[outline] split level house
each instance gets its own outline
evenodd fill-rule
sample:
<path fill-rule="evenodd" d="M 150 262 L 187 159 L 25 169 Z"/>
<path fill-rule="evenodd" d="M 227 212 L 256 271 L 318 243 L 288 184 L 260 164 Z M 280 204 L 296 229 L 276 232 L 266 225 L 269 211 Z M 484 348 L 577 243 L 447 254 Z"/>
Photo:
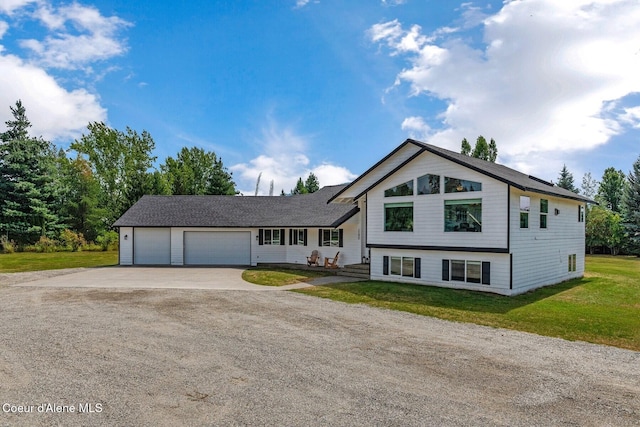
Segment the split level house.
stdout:
<path fill-rule="evenodd" d="M 585 235 L 585 205 L 594 201 L 545 181 L 500 165 L 474 158 L 414 140 L 408 139 L 355 180 L 347 185 L 325 187 L 313 194 L 283 197 L 197 196 L 144 196 L 113 224 L 120 229 L 120 265 L 256 265 L 260 263 L 282 263 L 305 264 L 313 250 L 318 250 L 321 258 L 334 256 L 340 251 L 338 265 L 368 263 L 371 279 L 476 290 L 512 295 L 582 276 L 584 271 Z"/>

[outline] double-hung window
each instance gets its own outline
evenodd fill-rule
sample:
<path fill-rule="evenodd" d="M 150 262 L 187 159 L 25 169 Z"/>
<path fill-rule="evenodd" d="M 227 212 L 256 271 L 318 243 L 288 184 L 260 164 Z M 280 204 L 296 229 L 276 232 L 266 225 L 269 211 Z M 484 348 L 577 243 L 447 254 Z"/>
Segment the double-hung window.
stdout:
<path fill-rule="evenodd" d="M 548 201 L 547 199 L 546 199 L 541 199 L 540 202 L 540 228 L 542 229 L 546 229 L 547 227 Z"/>
<path fill-rule="evenodd" d="M 520 196 L 520 228 L 529 228 L 529 222 L 530 202 L 530 197 L 526 196 Z"/>

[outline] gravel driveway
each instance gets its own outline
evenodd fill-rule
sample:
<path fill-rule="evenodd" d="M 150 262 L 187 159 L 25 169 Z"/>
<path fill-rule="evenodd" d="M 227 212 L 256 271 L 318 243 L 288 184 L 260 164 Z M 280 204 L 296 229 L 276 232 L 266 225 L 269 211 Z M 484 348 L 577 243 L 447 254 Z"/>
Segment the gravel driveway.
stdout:
<path fill-rule="evenodd" d="M 348 305 L 290 292 L 215 291 L 169 289 L 153 290 L 17 287 L 0 287 L 0 426 L 9 425 L 129 425 L 134 426 L 225 425 L 394 425 L 398 426 L 451 425 L 539 425 L 617 426 L 640 425 L 640 353 L 624 350 L 440 320 L 357 305 Z M 20 405 L 34 413 L 17 413 Z M 56 408 L 70 412 L 46 412 Z"/>

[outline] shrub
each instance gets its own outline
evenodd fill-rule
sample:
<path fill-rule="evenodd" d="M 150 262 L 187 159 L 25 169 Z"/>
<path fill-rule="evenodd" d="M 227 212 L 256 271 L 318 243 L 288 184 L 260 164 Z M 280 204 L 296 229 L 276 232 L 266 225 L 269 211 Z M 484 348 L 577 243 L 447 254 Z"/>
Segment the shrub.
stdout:
<path fill-rule="evenodd" d="M 114 231 L 106 231 L 99 235 L 96 239 L 96 243 L 100 245 L 103 251 L 112 250 L 117 250 L 119 241 L 119 234 Z"/>
<path fill-rule="evenodd" d="M 82 247 L 82 251 L 85 252 L 98 252 L 103 251 L 103 249 L 101 245 L 91 242 L 88 243 Z"/>
<path fill-rule="evenodd" d="M 0 245 L 2 252 L 3 253 L 7 254 L 14 253 L 16 250 L 16 245 L 14 241 L 12 240 L 8 240 L 7 236 L 1 236 L 0 239 Z"/>
<path fill-rule="evenodd" d="M 35 251 L 43 253 L 55 252 L 57 248 L 57 242 L 45 236 L 41 236 L 39 240 L 33 246 L 35 247 Z M 25 250 L 29 251 L 27 246 Z"/>
<path fill-rule="evenodd" d="M 76 233 L 68 229 L 66 229 L 61 232 L 60 237 L 62 243 L 65 247 L 69 248 L 74 252 L 80 250 L 83 246 L 87 244 L 82 233 Z"/>

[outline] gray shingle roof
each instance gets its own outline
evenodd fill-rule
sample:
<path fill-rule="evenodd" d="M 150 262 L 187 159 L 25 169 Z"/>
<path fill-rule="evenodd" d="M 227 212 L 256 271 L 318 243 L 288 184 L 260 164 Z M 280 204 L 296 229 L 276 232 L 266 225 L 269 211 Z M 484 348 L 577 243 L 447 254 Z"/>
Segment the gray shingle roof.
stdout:
<path fill-rule="evenodd" d="M 420 148 L 422 152 L 426 151 L 471 169 L 522 190 L 590 203 L 596 203 L 593 200 L 557 186 L 536 177 L 522 173 L 502 165 L 494 163 L 468 156 L 439 147 L 412 139 L 408 139 L 390 154 L 364 173 L 354 181 L 335 193 L 329 201 L 337 199 L 342 193 L 374 170 L 400 148 L 408 144 L 413 144 Z M 361 192 L 356 198 L 362 196 L 378 183 Z M 394 173 L 404 165 L 400 166 L 385 176 L 385 178 Z M 382 181 L 384 177 L 378 181 Z"/>
<path fill-rule="evenodd" d="M 144 196 L 113 224 L 117 227 L 129 226 L 146 227 L 236 227 L 240 228 L 267 227 L 336 227 L 357 213 L 358 209 L 355 205 L 327 204 L 328 200 L 345 186 L 328 186 L 312 194 L 289 196 L 284 197 L 280 196 L 271 197 L 265 196 L 250 197 L 234 196 Z"/>

